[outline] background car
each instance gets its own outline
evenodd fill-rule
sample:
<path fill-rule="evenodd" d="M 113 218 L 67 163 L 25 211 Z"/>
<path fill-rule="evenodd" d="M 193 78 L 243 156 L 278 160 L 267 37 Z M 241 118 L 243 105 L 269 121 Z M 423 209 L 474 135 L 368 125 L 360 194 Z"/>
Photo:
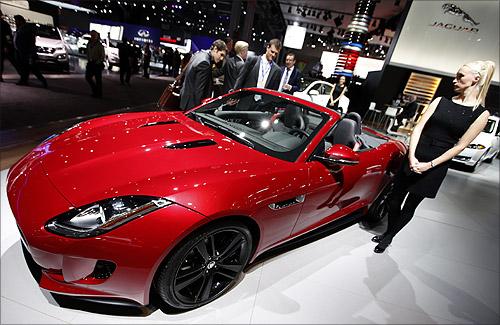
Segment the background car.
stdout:
<path fill-rule="evenodd" d="M 117 41 L 106 39 L 103 42 L 103 43 L 105 50 L 105 63 L 107 66 L 109 70 L 111 70 L 113 66 L 119 66 L 119 52 L 118 45 Z"/>
<path fill-rule="evenodd" d="M 39 24 L 35 24 L 36 39 L 37 57 L 38 62 L 46 64 L 54 64 L 64 71 L 69 71 L 69 59 L 66 45 L 60 31 L 57 27 Z"/>
<path fill-rule="evenodd" d="M 78 50 L 80 54 L 86 54 L 88 41 L 89 41 L 91 37 L 90 34 L 83 34 L 82 36 L 78 38 L 77 44 Z"/>
<path fill-rule="evenodd" d="M 458 155 L 453 158 L 453 161 L 470 167 L 471 171 L 474 171 L 479 164 L 484 161 L 490 163 L 497 157 L 500 150 L 500 118 L 497 116 L 490 116 L 484 129 L 471 143 L 471 144 Z"/>
<path fill-rule="evenodd" d="M 107 116 L 83 122 L 43 142 L 10 169 L 7 184 L 8 199 L 20 231 L 27 261 L 39 273 L 38 284 L 48 291 L 77 298 L 118 301 L 130 305 L 148 305 L 153 295 L 158 295 L 161 303 L 182 310 L 193 309 L 217 299 L 237 283 L 245 267 L 264 252 L 329 223 L 342 224 L 364 218 L 378 222 L 385 196 L 406 152 L 405 145 L 368 129 L 361 129 L 359 119 L 344 117 L 330 110 L 285 94 L 263 89 L 244 89 L 207 102 L 188 112 L 144 112 Z"/>
<path fill-rule="evenodd" d="M 330 83 L 325 81 L 317 80 L 309 84 L 304 90 L 296 92 L 293 95 L 302 99 L 307 100 L 319 105 L 326 107 L 330 99 L 330 94 L 334 86 L 334 85 Z M 343 115 L 347 112 L 350 100 L 344 94 L 339 100 L 339 106 L 342 110 Z"/>

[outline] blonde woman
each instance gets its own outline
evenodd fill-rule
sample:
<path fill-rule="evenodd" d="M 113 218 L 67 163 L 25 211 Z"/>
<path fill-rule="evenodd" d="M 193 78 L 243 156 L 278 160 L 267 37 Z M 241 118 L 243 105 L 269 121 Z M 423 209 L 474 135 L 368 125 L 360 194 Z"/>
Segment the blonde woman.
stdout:
<path fill-rule="evenodd" d="M 471 142 L 484 128 L 490 114 L 484 106 L 485 99 L 496 65 L 490 61 L 474 61 L 460 67 L 453 82 L 454 91 L 458 94 L 451 99 L 443 98 L 437 98 L 431 103 L 414 129 L 411 136 L 409 149 L 407 158 L 395 178 L 394 189 L 387 202 L 388 216 L 388 230 L 382 235 L 373 237 L 372 241 L 378 243 L 374 251 L 381 254 L 389 245 L 396 234 L 411 220 L 417 207 L 424 198 L 435 198 L 441 184 L 446 175 L 451 159 L 468 146 Z M 405 205 L 401 206 L 406 197 Z"/>

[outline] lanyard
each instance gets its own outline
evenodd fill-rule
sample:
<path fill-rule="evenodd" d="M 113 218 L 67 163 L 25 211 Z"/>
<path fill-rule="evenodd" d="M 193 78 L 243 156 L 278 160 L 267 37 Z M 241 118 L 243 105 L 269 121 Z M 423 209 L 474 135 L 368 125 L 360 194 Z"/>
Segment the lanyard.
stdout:
<path fill-rule="evenodd" d="M 260 68 L 259 79 L 257 85 L 258 88 L 265 88 L 265 84 L 266 82 L 271 69 L 271 63 L 265 62 L 261 57 L 261 64 Z"/>

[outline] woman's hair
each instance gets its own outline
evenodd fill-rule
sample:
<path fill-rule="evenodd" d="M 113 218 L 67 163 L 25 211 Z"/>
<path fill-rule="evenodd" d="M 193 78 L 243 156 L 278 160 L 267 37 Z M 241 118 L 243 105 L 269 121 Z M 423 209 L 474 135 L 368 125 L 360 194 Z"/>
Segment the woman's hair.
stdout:
<path fill-rule="evenodd" d="M 489 87 L 495 70 L 495 63 L 492 61 L 475 61 L 465 64 L 465 65 L 478 74 L 480 78 L 476 86 L 480 88 L 477 96 L 477 100 L 475 106 L 481 105 L 485 106 L 485 100 L 487 93 Z"/>

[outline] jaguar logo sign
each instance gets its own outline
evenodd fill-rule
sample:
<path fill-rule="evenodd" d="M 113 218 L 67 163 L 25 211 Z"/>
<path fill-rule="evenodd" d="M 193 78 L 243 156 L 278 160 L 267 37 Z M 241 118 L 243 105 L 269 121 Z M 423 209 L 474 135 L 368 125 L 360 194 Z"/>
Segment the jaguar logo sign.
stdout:
<path fill-rule="evenodd" d="M 454 4 L 446 3 L 442 5 L 443 14 L 448 14 L 462 17 L 463 21 L 468 23 L 472 26 L 476 26 L 480 24 L 477 22 L 466 12 L 461 9 L 461 8 Z M 479 28 L 462 26 L 447 22 L 440 22 L 436 21 L 428 26 L 452 31 L 471 33 L 477 34 L 479 32 Z"/>
<path fill-rule="evenodd" d="M 144 29 L 140 29 L 139 31 L 138 29 L 137 35 L 141 37 L 142 38 L 148 38 L 150 36 L 150 32 L 149 31 Z"/>
<path fill-rule="evenodd" d="M 442 7 L 444 14 L 451 14 L 453 15 L 462 16 L 464 21 L 474 26 L 476 26 L 480 24 L 474 20 L 470 15 L 454 4 L 447 3 L 442 6 Z"/>

